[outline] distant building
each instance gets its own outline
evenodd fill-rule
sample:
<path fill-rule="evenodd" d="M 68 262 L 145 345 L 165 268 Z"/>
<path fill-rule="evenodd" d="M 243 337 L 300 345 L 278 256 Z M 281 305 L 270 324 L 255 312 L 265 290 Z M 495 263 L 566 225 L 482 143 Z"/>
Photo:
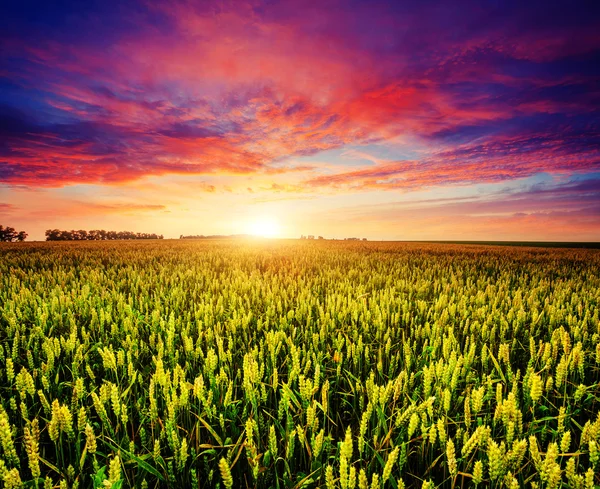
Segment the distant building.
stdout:
<path fill-rule="evenodd" d="M 361 240 L 366 241 L 367 241 L 367 238 L 364 238 Z"/>
<path fill-rule="evenodd" d="M 323 240 L 325 238 L 322 236 L 318 236 L 319 241 L 320 240 Z"/>
<path fill-rule="evenodd" d="M 310 240 L 314 240 L 314 235 L 308 235 L 308 239 Z"/>

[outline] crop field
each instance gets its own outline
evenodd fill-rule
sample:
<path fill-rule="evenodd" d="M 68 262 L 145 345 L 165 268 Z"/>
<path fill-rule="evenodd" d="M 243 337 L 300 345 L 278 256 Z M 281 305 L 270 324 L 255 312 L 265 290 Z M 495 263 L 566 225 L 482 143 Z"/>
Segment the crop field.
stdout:
<path fill-rule="evenodd" d="M 381 489 L 386 488 L 560 488 L 591 489 L 600 485 L 600 250 L 496 247 L 475 245 L 310 241 L 226 241 L 10 243 L 0 247 L 0 478 L 6 488 L 152 488 L 165 487 Z"/>

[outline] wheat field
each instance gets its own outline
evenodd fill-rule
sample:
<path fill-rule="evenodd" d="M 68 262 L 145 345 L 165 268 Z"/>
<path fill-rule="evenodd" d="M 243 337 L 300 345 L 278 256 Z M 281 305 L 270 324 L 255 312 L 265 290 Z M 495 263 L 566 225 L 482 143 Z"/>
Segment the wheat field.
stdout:
<path fill-rule="evenodd" d="M 547 249 L 441 244 L 309 241 L 166 241 L 142 242 L 24 243 L 0 246 L 0 478 L 6 488 L 103 488 L 214 487 L 383 489 L 388 488 L 564 488 L 591 489 L 600 484 L 600 252 L 596 250 Z"/>

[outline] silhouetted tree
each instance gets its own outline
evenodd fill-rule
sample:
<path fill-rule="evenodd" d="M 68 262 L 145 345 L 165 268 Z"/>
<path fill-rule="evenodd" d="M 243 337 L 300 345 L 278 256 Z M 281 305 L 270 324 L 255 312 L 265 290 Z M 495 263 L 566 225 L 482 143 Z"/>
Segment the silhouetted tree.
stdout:
<path fill-rule="evenodd" d="M 155 233 L 136 233 L 129 231 L 120 231 L 92 230 L 88 231 L 84 230 L 72 230 L 70 231 L 54 229 L 50 229 L 45 231 L 46 241 L 53 241 L 80 240 L 113 240 L 136 239 L 163 239 L 163 235 L 158 235 Z"/>
<path fill-rule="evenodd" d="M 23 241 L 27 238 L 28 234 L 24 231 L 17 232 L 15 229 L 9 226 L 5 227 L 0 224 L 0 241 L 5 242 L 12 242 Z"/>
<path fill-rule="evenodd" d="M 52 241 L 56 240 L 58 235 L 59 231 L 58 229 L 49 230 L 51 229 L 45 231 L 46 242 L 47 241 Z"/>

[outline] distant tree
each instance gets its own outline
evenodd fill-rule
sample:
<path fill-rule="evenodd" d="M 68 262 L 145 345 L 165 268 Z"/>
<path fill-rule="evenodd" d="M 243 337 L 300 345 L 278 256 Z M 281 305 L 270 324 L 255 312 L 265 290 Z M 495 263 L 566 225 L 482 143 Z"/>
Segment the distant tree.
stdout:
<path fill-rule="evenodd" d="M 10 227 L 3 228 L 5 227 L 1 225 L 0 225 L 0 241 L 6 242 L 10 242 L 14 239 L 12 239 L 15 232 L 14 228 Z"/>
<path fill-rule="evenodd" d="M 50 230 L 46 230 L 45 233 L 46 241 L 52 241 L 57 240 L 58 235 L 60 231 L 57 229 L 52 229 L 54 230 L 48 229 Z"/>
<path fill-rule="evenodd" d="M 15 229 L 9 226 L 5 227 L 2 225 L 0 225 L 0 242 L 12 242 L 23 241 L 27 238 L 28 234 L 24 231 L 17 232 Z"/>
<path fill-rule="evenodd" d="M 71 231 L 55 229 L 50 229 L 45 231 L 46 241 L 64 241 L 71 240 L 75 241 L 84 240 L 102 240 L 147 239 L 163 239 L 163 235 L 159 235 L 155 233 L 136 233 L 129 231 L 120 231 L 92 230 L 88 231 L 84 230 L 71 230 Z"/>
<path fill-rule="evenodd" d="M 318 236 L 319 241 L 320 240 L 323 240 L 325 238 L 322 236 Z"/>

